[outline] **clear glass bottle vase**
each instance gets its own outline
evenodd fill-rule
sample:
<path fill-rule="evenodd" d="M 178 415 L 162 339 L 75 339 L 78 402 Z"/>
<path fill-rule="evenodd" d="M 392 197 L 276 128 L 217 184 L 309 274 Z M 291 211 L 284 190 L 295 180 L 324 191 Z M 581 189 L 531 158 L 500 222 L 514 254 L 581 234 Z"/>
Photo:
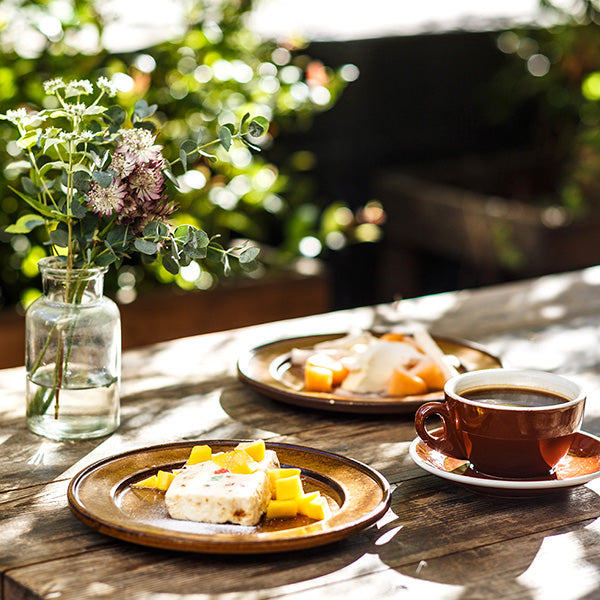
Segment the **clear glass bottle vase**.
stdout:
<path fill-rule="evenodd" d="M 51 256 L 37 263 L 42 276 L 43 294 L 28 307 L 26 314 L 26 419 L 28 428 L 34 433 L 56 440 L 96 438 L 111 433 L 118 427 L 120 416 L 121 327 L 118 306 L 111 300 L 103 296 L 103 279 L 107 268 L 68 269 L 60 259 Z"/>

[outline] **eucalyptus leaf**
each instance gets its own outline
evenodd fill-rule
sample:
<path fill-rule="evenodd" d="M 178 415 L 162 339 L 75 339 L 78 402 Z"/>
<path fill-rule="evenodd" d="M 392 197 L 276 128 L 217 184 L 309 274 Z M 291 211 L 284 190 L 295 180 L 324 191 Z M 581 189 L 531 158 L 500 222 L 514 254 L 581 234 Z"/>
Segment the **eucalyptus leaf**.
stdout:
<path fill-rule="evenodd" d="M 179 263 L 174 260 L 170 254 L 167 254 L 162 257 L 162 264 L 165 269 L 170 273 L 174 275 L 178 274 L 179 270 Z"/>
<path fill-rule="evenodd" d="M 96 256 L 95 260 L 95 264 L 99 266 L 108 266 L 112 264 L 117 260 L 117 256 L 111 252 L 103 252 Z"/>
<path fill-rule="evenodd" d="M 219 140 L 221 145 L 224 149 L 228 151 L 231 147 L 232 143 L 232 134 L 230 129 L 226 126 L 222 126 L 219 130 Z"/>
<path fill-rule="evenodd" d="M 192 240 L 192 235 L 191 226 L 187 224 L 177 226 L 173 234 L 176 240 L 183 244 L 187 243 L 191 238 Z"/>
<path fill-rule="evenodd" d="M 213 243 L 207 247 L 207 254 L 206 256 L 208 260 L 214 263 L 222 263 L 224 260 L 225 252 L 222 246 L 216 243 Z"/>
<path fill-rule="evenodd" d="M 79 192 L 84 193 L 88 192 L 90 188 L 91 178 L 90 174 L 85 171 L 79 170 L 73 174 L 73 185 Z"/>
<path fill-rule="evenodd" d="M 54 245 L 59 247 L 64 248 L 68 247 L 69 241 L 69 237 L 68 232 L 58 228 L 50 232 L 50 242 Z"/>
<path fill-rule="evenodd" d="M 266 118 L 261 116 L 257 116 L 250 121 L 248 125 L 248 132 L 251 136 L 255 137 L 259 137 L 263 135 L 268 130 L 269 122 Z"/>
<path fill-rule="evenodd" d="M 257 258 L 260 253 L 259 248 L 255 247 L 249 247 L 244 250 L 240 253 L 239 260 L 240 264 L 248 263 L 252 262 Z"/>
<path fill-rule="evenodd" d="M 113 174 L 105 171 L 94 171 L 92 174 L 93 179 L 103 188 L 109 188 L 113 182 Z"/>
<path fill-rule="evenodd" d="M 115 125 L 119 126 L 123 124 L 126 118 L 126 114 L 124 110 L 120 106 L 114 105 L 116 106 L 112 106 L 105 111 L 103 117 L 108 120 Z"/>
<path fill-rule="evenodd" d="M 246 272 L 251 272 L 255 271 L 258 267 L 258 262 L 256 261 L 248 261 L 250 262 L 239 263 L 242 270 Z"/>
<path fill-rule="evenodd" d="M 144 254 L 151 255 L 156 253 L 157 249 L 156 245 L 152 241 L 141 238 L 137 238 L 134 242 L 135 248 L 140 252 Z"/>
<path fill-rule="evenodd" d="M 71 204 L 71 214 L 78 219 L 81 219 L 87 215 L 88 211 L 88 207 L 84 205 L 78 200 L 74 200 Z"/>
<path fill-rule="evenodd" d="M 23 186 L 24 191 L 28 194 L 32 196 L 39 194 L 40 188 L 36 185 L 35 185 L 31 179 L 27 177 L 23 177 L 21 181 Z"/>

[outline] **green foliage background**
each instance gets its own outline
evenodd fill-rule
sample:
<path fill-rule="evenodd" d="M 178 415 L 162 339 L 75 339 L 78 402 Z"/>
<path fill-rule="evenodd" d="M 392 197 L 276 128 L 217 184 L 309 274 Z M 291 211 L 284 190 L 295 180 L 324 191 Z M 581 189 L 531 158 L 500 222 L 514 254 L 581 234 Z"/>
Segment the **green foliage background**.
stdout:
<path fill-rule="evenodd" d="M 206 185 L 192 187 L 178 198 L 178 220 L 195 224 L 211 234 L 219 234 L 224 245 L 236 239 L 248 239 L 276 249 L 262 255 L 269 265 L 282 265 L 299 254 L 299 242 L 308 235 L 325 236 L 328 229 L 339 228 L 326 205 L 315 204 L 311 182 L 305 176 L 314 158 L 301 151 L 277 165 L 269 161 L 269 148 L 281 131 L 292 131 L 310 127 L 314 115 L 333 106 L 347 82 L 341 73 L 310 59 L 298 43 L 283 44 L 262 40 L 244 24 L 253 5 L 249 0 L 190 0 L 185 2 L 187 14 L 184 29 L 179 37 L 133 51 L 114 53 L 101 46 L 83 49 L 76 42 L 100 39 L 108 21 L 99 4 L 86 0 L 1 0 L 0 5 L 0 112 L 20 106 L 40 107 L 44 96 L 42 82 L 54 77 L 95 79 L 101 75 L 127 74 L 130 89 L 119 94 L 118 102 L 131 108 L 140 97 L 159 107 L 157 115 L 163 126 L 159 142 L 165 146 L 164 155 L 170 159 L 177 158 L 181 141 L 199 136 L 215 137 L 221 123 L 238 120 L 246 113 L 266 116 L 271 122 L 270 134 L 259 141 L 264 151 L 250 154 L 245 150 L 220 155 L 217 163 L 201 158 L 194 166 L 197 178 Z M 42 239 L 33 242 L 23 237 L 0 234 L 0 296 L 0 306 L 12 306 L 36 295 L 37 260 L 46 254 Z M 221 274 L 216 271 L 199 284 L 168 273 L 162 268 L 128 263 L 107 280 L 108 293 L 118 291 L 123 282 L 139 291 L 165 283 L 190 288 L 211 285 Z M 11 127 L 2 123 L 0 131 L 0 228 L 14 222 L 26 210 L 7 186 L 15 185 L 14 174 L 4 167 L 18 156 Z M 19 46 L 28 35 L 36 42 L 24 52 Z"/>

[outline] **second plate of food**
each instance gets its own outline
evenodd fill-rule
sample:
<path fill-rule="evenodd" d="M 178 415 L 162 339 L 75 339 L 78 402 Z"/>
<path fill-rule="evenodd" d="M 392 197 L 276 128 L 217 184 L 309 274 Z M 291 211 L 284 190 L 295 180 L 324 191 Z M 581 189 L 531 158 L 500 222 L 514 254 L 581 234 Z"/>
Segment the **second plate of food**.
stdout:
<path fill-rule="evenodd" d="M 239 358 L 237 367 L 240 380 L 254 390 L 275 400 L 302 407 L 349 413 L 394 414 L 409 414 L 426 401 L 443 400 L 443 391 L 438 390 L 425 393 L 400 396 L 390 396 L 379 393 L 351 393 L 336 387 L 329 392 L 308 391 L 305 386 L 304 368 L 291 358 L 294 353 L 317 350 L 346 336 L 344 332 L 283 339 L 256 347 Z M 433 335 L 431 337 L 444 355 L 451 361 L 458 372 L 502 367 L 501 360 L 476 343 L 465 340 Z"/>

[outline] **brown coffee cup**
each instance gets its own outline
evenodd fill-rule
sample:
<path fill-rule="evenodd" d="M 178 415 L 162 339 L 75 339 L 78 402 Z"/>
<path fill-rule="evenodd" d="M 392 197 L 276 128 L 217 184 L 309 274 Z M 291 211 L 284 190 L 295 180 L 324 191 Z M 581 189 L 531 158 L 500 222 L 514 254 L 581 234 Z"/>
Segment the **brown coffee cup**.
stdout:
<path fill-rule="evenodd" d="M 455 376 L 446 383 L 444 391 L 445 401 L 425 403 L 415 413 L 415 428 L 420 438 L 433 448 L 451 457 L 468 460 L 474 470 L 487 475 L 503 478 L 535 478 L 549 475 L 568 451 L 574 436 L 581 426 L 585 405 L 585 394 L 579 385 L 558 375 L 532 370 L 491 369 L 470 372 Z M 426 427 L 426 421 L 433 416 L 439 417 L 443 427 L 431 430 Z"/>

